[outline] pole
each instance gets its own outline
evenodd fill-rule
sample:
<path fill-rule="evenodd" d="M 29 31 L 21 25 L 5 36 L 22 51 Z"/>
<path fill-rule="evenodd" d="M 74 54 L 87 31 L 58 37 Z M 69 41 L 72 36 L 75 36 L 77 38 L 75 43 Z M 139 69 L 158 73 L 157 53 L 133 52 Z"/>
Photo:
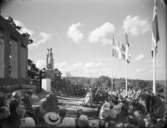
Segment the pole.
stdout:
<path fill-rule="evenodd" d="M 128 85 L 127 74 L 127 61 L 125 61 L 125 84 L 126 96 L 127 96 L 128 89 Z"/>
<path fill-rule="evenodd" d="M 127 74 L 127 68 L 128 54 L 128 46 L 126 44 L 126 48 L 125 59 L 125 84 L 126 96 L 127 96 L 128 89 L 128 85 Z"/>
<path fill-rule="evenodd" d="M 156 80 L 155 82 L 156 74 L 155 70 L 156 64 L 156 53 L 155 49 L 157 48 L 154 48 L 153 51 L 153 94 L 156 95 Z"/>

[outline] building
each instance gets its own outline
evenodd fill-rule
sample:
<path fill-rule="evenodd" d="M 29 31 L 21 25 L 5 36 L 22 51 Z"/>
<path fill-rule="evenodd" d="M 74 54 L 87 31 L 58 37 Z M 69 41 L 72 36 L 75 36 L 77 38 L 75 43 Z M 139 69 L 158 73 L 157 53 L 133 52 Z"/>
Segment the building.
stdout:
<path fill-rule="evenodd" d="M 19 88 L 24 84 L 24 80 L 26 80 L 27 74 L 27 70 L 28 50 L 28 44 L 32 43 L 32 39 L 31 41 L 29 38 L 30 35 L 27 33 L 22 33 L 24 34 L 19 33 L 19 31 L 21 28 L 21 26 L 16 26 L 13 19 L 10 17 L 7 19 L 6 19 L 0 15 L 0 88 L 1 92 L 3 89 L 14 89 Z"/>

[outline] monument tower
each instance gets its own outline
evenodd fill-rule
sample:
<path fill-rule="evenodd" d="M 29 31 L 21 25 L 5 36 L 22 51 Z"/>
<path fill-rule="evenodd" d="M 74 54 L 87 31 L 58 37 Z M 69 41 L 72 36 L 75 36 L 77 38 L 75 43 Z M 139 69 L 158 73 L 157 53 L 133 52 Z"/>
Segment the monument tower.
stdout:
<path fill-rule="evenodd" d="M 47 70 L 53 70 L 54 68 L 54 61 L 53 57 L 52 48 L 46 50 L 48 50 L 48 51 L 46 59 L 46 66 Z"/>
<path fill-rule="evenodd" d="M 52 48 L 47 49 L 48 52 L 46 56 L 46 64 L 45 77 L 50 79 L 53 80 L 55 79 L 54 66 L 54 62 Z"/>

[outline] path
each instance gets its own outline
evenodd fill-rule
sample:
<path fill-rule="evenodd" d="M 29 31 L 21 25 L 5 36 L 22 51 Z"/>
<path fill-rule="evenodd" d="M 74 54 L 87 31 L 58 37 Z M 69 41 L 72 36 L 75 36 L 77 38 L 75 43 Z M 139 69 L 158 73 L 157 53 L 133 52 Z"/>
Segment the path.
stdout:
<path fill-rule="evenodd" d="M 78 109 L 82 109 L 83 113 L 87 115 L 89 118 L 90 119 L 98 118 L 97 117 L 97 108 L 95 108 L 85 107 L 81 105 L 83 100 L 83 98 L 75 97 L 68 97 L 56 96 L 58 97 L 59 107 L 62 108 L 66 109 L 67 111 L 67 116 L 74 117 L 76 116 L 76 113 Z"/>

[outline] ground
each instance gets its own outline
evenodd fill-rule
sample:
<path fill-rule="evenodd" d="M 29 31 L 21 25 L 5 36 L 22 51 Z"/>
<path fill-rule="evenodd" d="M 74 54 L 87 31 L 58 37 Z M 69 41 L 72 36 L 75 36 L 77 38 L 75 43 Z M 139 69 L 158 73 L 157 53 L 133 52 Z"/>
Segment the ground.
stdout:
<path fill-rule="evenodd" d="M 82 105 L 83 98 L 75 97 L 66 97 L 58 96 L 59 107 L 62 108 L 66 109 L 67 111 L 67 116 L 74 117 L 75 117 L 76 113 L 76 112 L 78 109 L 82 109 L 84 114 L 86 114 L 90 120 L 91 119 L 97 118 L 97 108 L 86 107 Z"/>

